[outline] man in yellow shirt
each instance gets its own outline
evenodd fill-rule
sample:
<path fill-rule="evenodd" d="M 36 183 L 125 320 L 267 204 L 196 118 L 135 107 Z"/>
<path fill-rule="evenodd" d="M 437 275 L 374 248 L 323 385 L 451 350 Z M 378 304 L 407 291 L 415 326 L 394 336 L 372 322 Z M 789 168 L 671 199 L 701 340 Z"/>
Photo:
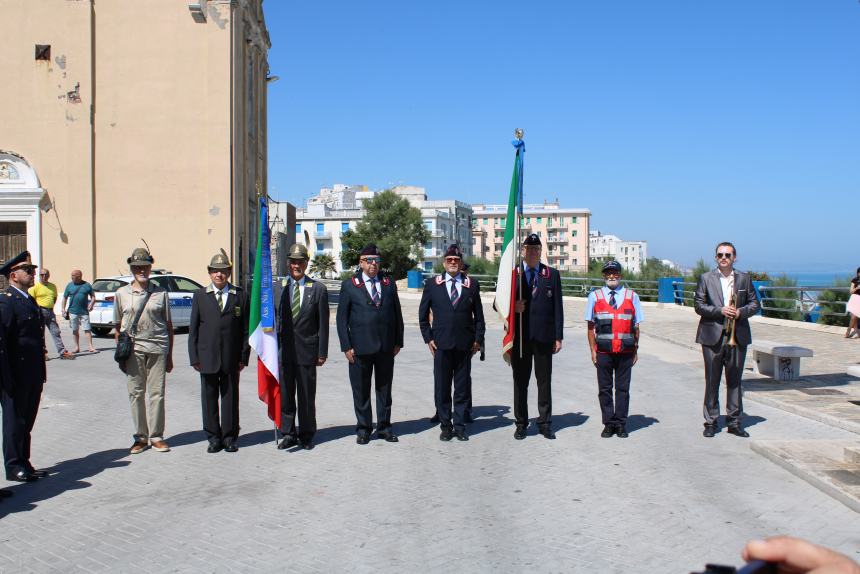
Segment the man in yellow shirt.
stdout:
<path fill-rule="evenodd" d="M 50 274 L 47 268 L 42 268 L 39 274 L 39 281 L 28 289 L 28 293 L 35 298 L 42 314 L 44 325 L 48 328 L 61 359 L 74 359 L 74 355 L 66 350 L 62 340 L 58 323 L 54 311 L 54 306 L 58 296 L 57 287 L 49 281 Z"/>

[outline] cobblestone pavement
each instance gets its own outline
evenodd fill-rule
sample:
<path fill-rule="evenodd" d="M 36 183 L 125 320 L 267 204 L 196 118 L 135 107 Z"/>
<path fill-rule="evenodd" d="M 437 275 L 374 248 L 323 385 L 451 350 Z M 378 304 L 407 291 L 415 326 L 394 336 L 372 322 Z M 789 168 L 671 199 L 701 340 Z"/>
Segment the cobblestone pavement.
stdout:
<path fill-rule="evenodd" d="M 487 361 L 472 363 L 477 421 L 470 426 L 471 441 L 442 443 L 427 419 L 432 413 L 432 363 L 414 324 L 416 298 L 403 297 L 408 326 L 405 347 L 396 363 L 393 418 L 400 443 L 354 444 L 354 418 L 345 361 L 333 338 L 330 361 L 319 371 L 317 448 L 311 451 L 277 452 L 264 406 L 257 398 L 254 370 L 243 376 L 241 403 L 242 433 L 239 453 L 208 454 L 200 427 L 199 380 L 186 362 L 186 335 L 177 336 L 177 367 L 167 384 L 167 439 L 174 450 L 130 456 L 131 424 L 124 381 L 108 353 L 49 363 L 49 378 L 34 435 L 34 463 L 53 475 L 34 484 L 7 486 L 16 496 L 0 502 L 0 571 L 199 572 L 476 572 L 687 573 L 709 562 L 740 563 L 739 551 L 747 539 L 788 532 L 860 556 L 860 515 L 750 450 L 748 441 L 721 432 L 714 440 L 701 437 L 702 374 L 700 353 L 646 334 L 633 378 L 629 439 L 602 439 L 595 378 L 584 340 L 581 309 L 569 304 L 565 347 L 554 363 L 554 424 L 559 438 L 551 442 L 532 432 L 524 442 L 513 440 L 511 372 L 498 357 L 501 335 L 497 320 L 489 322 Z M 755 439 L 851 439 L 855 434 L 763 405 L 746 402 L 748 428 Z M 657 326 L 664 310 L 646 308 L 647 319 Z"/>

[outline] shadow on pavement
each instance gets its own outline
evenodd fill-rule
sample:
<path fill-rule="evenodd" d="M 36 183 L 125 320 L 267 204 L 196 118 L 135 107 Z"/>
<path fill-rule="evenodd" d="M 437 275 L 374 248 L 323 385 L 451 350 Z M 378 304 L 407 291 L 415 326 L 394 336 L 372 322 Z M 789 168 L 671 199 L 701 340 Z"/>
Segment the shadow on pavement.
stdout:
<path fill-rule="evenodd" d="M 577 411 L 576 413 L 565 413 L 567 414 L 553 416 L 552 421 L 552 426 L 554 430 L 559 431 L 571 427 L 579 426 L 583 424 L 588 420 L 589 416 Z"/>
<path fill-rule="evenodd" d="M 833 373 L 803 376 L 799 379 L 794 381 L 778 381 L 770 378 L 752 379 L 743 381 L 743 391 L 781 391 L 807 389 L 814 389 L 822 387 L 831 387 L 844 386 L 856 382 L 856 379 L 842 371 L 841 373 Z"/>
<path fill-rule="evenodd" d="M 0 518 L 13 513 L 33 510 L 39 502 L 53 498 L 67 491 L 86 488 L 92 485 L 84 480 L 98 474 L 107 469 L 127 466 L 131 463 L 126 460 L 119 460 L 129 455 L 127 449 L 112 449 L 90 454 L 84 457 L 61 462 L 52 467 L 41 469 L 48 472 L 49 476 L 32 483 L 19 483 L 8 490 L 14 493 L 12 497 L 5 499 L 0 504 Z"/>
<path fill-rule="evenodd" d="M 636 415 L 630 415 L 627 420 L 625 427 L 628 432 L 634 432 L 643 429 L 660 422 L 658 419 L 643 415 L 638 414 Z"/>
<path fill-rule="evenodd" d="M 165 441 L 172 447 L 184 446 L 208 441 L 207 440 L 205 432 L 201 430 L 194 431 L 188 431 L 166 438 Z M 241 444 L 242 438 L 240 434 L 240 446 Z"/>
<path fill-rule="evenodd" d="M 497 405 L 474 406 L 472 411 L 474 422 L 466 428 L 469 435 L 474 435 L 500 428 L 513 425 L 515 421 L 504 416 L 509 414 L 511 409 L 509 406 Z"/>

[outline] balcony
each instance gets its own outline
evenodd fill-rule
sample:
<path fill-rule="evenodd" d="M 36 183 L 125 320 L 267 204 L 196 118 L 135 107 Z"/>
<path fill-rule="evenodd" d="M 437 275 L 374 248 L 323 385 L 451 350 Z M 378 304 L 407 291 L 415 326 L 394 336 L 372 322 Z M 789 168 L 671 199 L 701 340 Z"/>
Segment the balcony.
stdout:
<path fill-rule="evenodd" d="M 567 253 L 557 252 L 552 252 L 547 254 L 547 258 L 550 259 L 566 259 L 568 255 Z"/>
<path fill-rule="evenodd" d="M 547 239 L 547 243 L 550 244 L 567 244 L 568 239 L 566 237 L 560 236 L 549 236 Z"/>
<path fill-rule="evenodd" d="M 317 233 L 314 235 L 315 239 L 320 240 L 324 240 L 333 238 L 331 232 L 325 232 Z"/>
<path fill-rule="evenodd" d="M 548 231 L 557 230 L 565 230 L 568 228 L 564 225 L 559 223 L 554 223 L 550 224 L 546 224 L 548 225 L 546 227 Z"/>

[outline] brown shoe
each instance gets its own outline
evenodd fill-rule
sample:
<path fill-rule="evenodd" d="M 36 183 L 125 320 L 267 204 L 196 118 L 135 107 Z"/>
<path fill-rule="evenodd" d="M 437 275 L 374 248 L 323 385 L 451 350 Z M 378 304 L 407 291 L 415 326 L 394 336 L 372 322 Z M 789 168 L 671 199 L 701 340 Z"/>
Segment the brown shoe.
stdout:
<path fill-rule="evenodd" d="M 136 441 L 132 446 L 130 450 L 130 454 L 139 454 L 145 450 L 150 446 L 146 442 Z"/>
<path fill-rule="evenodd" d="M 152 441 L 151 445 L 153 449 L 159 452 L 169 452 L 170 448 L 165 441 L 162 440 Z"/>
<path fill-rule="evenodd" d="M 71 360 L 75 359 L 75 355 L 67 351 L 65 351 L 61 354 L 60 355 L 60 359 L 67 360 Z"/>

